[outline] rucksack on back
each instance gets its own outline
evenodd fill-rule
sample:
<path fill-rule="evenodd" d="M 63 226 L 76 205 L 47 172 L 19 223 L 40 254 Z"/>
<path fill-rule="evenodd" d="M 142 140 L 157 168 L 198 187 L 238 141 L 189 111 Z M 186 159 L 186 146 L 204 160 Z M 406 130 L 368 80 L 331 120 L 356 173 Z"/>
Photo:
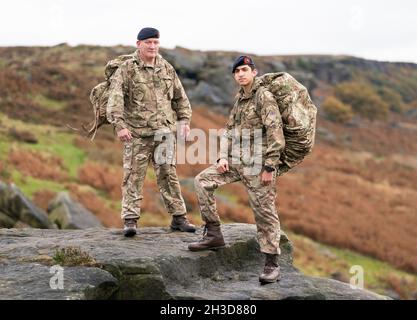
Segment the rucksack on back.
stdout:
<path fill-rule="evenodd" d="M 90 96 L 90 100 L 93 108 L 94 116 L 94 120 L 88 124 L 82 126 L 86 133 L 89 138 L 94 139 L 98 129 L 105 124 L 109 124 L 106 115 L 107 104 L 109 96 L 109 90 L 111 83 L 111 78 L 115 71 L 127 60 L 131 59 L 135 56 L 132 54 L 128 55 L 122 55 L 108 62 L 105 68 L 105 81 L 98 84 L 91 90 Z"/>
<path fill-rule="evenodd" d="M 283 122 L 283 128 L 286 144 L 280 158 L 281 162 L 278 172 L 279 176 L 301 163 L 305 156 L 311 152 L 315 142 L 316 120 L 317 108 L 313 103 L 306 88 L 297 81 L 289 74 L 283 72 L 278 73 L 269 73 L 260 77 L 261 85 L 263 87 L 272 93 L 279 107 Z M 259 105 L 259 98 L 257 94 L 256 99 L 256 104 Z"/>

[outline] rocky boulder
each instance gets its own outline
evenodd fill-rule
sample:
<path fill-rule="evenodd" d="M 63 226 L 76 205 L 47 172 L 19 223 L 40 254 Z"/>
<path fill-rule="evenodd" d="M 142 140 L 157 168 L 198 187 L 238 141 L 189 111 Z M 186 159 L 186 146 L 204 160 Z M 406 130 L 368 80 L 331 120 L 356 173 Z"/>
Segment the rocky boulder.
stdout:
<path fill-rule="evenodd" d="M 111 229 L 66 230 L 14 229 L 0 229 L 0 267 L 2 274 L 0 281 L 0 299 L 274 299 L 385 299 L 387 298 L 361 289 L 353 289 L 347 284 L 334 280 L 309 277 L 300 273 L 292 264 L 292 245 L 284 233 L 281 238 L 281 250 L 280 263 L 282 271 L 282 280 L 277 283 L 261 286 L 258 281 L 258 274 L 262 269 L 264 260 L 256 240 L 256 229 L 254 225 L 244 224 L 225 224 L 223 229 L 227 246 L 216 251 L 190 252 L 186 246 L 201 236 L 201 230 L 196 234 L 173 232 L 165 228 L 140 228 L 137 236 L 133 238 L 124 238 L 121 230 Z M 57 269 L 61 278 L 61 286 L 56 286 Z"/>
<path fill-rule="evenodd" d="M 47 215 L 43 210 L 39 208 L 28 199 L 23 194 L 14 184 L 7 184 L 0 181 L 0 227 L 4 227 L 8 228 L 20 226 L 20 227 L 24 226 L 38 228 L 55 228 L 54 224 L 49 221 Z"/>
<path fill-rule="evenodd" d="M 83 229 L 95 227 L 102 227 L 101 223 L 95 215 L 89 211 L 79 203 L 72 200 L 67 192 L 62 192 L 57 195 L 55 199 L 49 203 L 48 210 L 49 216 L 48 218 L 51 222 L 56 224 L 60 229 Z"/>

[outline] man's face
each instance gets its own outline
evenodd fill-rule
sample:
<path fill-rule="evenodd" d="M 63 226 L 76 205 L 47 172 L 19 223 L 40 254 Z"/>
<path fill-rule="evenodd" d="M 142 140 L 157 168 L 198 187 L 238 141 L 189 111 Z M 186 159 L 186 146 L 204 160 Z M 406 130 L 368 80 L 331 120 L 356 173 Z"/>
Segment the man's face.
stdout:
<path fill-rule="evenodd" d="M 234 73 L 234 77 L 237 83 L 241 86 L 246 86 L 252 83 L 254 79 L 257 74 L 257 70 L 256 69 L 252 70 L 250 66 L 246 65 L 242 65 L 242 66 L 237 67 Z"/>
<path fill-rule="evenodd" d="M 143 40 L 138 40 L 137 43 L 137 47 L 143 57 L 148 59 L 152 59 L 156 57 L 159 51 L 159 45 L 160 47 L 159 39 L 157 38 L 151 38 Z"/>

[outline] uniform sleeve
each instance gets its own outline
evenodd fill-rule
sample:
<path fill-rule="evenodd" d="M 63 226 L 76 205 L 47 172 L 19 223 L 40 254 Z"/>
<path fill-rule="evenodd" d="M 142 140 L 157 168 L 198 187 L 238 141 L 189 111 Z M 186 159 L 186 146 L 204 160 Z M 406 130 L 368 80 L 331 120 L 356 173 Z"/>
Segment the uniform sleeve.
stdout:
<path fill-rule="evenodd" d="M 267 148 L 266 153 L 265 165 L 270 167 L 277 168 L 280 163 L 280 157 L 283 150 L 285 146 L 285 136 L 284 138 L 282 119 L 278 106 L 272 94 L 268 91 L 264 91 L 260 96 L 261 115 L 262 121 L 266 131 Z"/>
<path fill-rule="evenodd" d="M 220 159 L 226 159 L 230 156 L 231 146 L 233 142 L 232 138 L 234 133 L 233 129 L 234 125 L 234 120 L 237 107 L 238 104 L 236 100 L 229 115 L 228 122 L 227 120 L 226 126 L 222 131 L 220 137 L 220 145 L 218 157 L 217 163 Z"/>
<path fill-rule="evenodd" d="M 106 114 L 108 120 L 115 128 L 117 132 L 123 129 L 127 128 L 124 117 L 124 92 L 123 85 L 124 79 L 122 69 L 121 65 L 111 77 L 111 84 L 109 90 L 109 96 L 107 105 Z"/>
<path fill-rule="evenodd" d="M 174 71 L 174 80 L 173 87 L 174 85 L 173 92 L 172 107 L 175 111 L 177 115 L 178 120 L 183 121 L 189 124 L 190 123 L 192 111 L 190 103 L 180 80 L 176 72 Z"/>
<path fill-rule="evenodd" d="M 231 141 L 230 137 L 229 139 L 230 132 L 226 129 L 224 129 L 224 130 L 220 136 L 220 144 L 218 157 L 217 162 L 221 159 L 225 159 L 227 160 L 229 156 L 229 152 Z"/>

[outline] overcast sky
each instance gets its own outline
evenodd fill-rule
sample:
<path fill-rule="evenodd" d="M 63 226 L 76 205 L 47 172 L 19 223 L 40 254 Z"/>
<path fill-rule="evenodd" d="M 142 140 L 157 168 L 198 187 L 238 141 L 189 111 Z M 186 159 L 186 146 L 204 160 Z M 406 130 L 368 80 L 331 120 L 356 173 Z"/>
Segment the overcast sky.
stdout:
<path fill-rule="evenodd" d="M 61 0 L 2 0 L 0 26 L 0 46 L 29 45 L 53 45 L 64 42 L 74 45 L 81 44 L 115 45 L 119 44 L 134 45 L 138 31 L 143 27 L 150 26 L 158 28 L 161 33 L 161 45 L 169 49 L 179 45 L 191 49 L 210 50 L 227 50 L 258 54 L 345 54 L 379 60 L 417 62 L 417 0 L 354 0 L 350 1 L 320 0 L 208 0 L 204 1 L 178 0 L 164 1 L 102 0 L 98 1 L 78 0 L 67 1 Z"/>

